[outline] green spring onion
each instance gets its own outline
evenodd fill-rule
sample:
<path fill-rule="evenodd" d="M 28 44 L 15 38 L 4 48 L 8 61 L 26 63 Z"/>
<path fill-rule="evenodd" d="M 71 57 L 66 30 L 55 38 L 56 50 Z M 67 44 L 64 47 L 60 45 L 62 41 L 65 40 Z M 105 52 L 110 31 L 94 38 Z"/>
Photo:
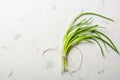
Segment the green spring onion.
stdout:
<path fill-rule="evenodd" d="M 93 18 L 92 17 L 90 18 L 85 18 L 80 21 L 77 20 L 86 15 L 88 15 L 96 16 L 109 20 L 109 21 L 113 21 L 113 20 L 102 15 L 90 12 L 85 12 L 80 14 L 78 16 L 74 18 L 66 32 L 63 39 L 63 47 L 62 60 L 62 64 L 63 72 L 69 71 L 68 60 L 67 60 L 69 52 L 71 49 L 72 48 L 76 45 L 82 43 L 80 42 L 87 41 L 89 43 L 97 43 L 101 51 L 103 57 L 104 57 L 104 53 L 103 46 L 105 47 L 105 49 L 107 45 L 108 46 L 117 53 L 119 54 L 119 53 L 116 47 L 112 41 L 107 35 L 97 29 L 102 28 L 98 25 L 95 25 L 87 24 L 91 22 Z M 101 41 L 104 44 L 102 47 L 101 43 Z"/>

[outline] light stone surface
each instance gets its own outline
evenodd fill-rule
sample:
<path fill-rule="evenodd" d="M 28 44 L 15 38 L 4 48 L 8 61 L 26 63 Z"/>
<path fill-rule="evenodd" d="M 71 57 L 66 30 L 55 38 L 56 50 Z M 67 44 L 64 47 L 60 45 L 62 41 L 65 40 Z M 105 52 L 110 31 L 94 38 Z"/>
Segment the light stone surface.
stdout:
<path fill-rule="evenodd" d="M 104 58 L 102 57 L 98 46 L 94 44 L 95 45 L 87 44 L 81 44 L 77 46 L 81 49 L 81 50 L 83 54 L 83 63 L 81 67 L 77 72 L 72 74 L 66 73 L 62 75 L 61 72 L 61 67 L 62 39 L 65 32 L 71 20 L 78 14 L 82 12 L 87 11 L 99 13 L 109 17 L 115 20 L 115 22 L 114 23 L 98 18 L 95 17 L 95 22 L 97 22 L 102 25 L 106 27 L 105 33 L 109 35 L 120 51 L 120 8 L 120 0 L 0 0 L 0 80 L 120 80 L 120 56 L 118 56 L 115 52 L 110 49 L 109 48 L 109 52 L 106 52 L 105 56 L 107 57 Z M 73 65 L 75 65 L 79 66 L 80 60 L 80 56 L 79 52 L 75 49 L 72 49 L 70 58 L 71 58 L 70 68 L 74 67 L 77 68 Z M 55 48 L 55 50 L 48 51 L 43 57 L 41 54 L 46 48 Z"/>

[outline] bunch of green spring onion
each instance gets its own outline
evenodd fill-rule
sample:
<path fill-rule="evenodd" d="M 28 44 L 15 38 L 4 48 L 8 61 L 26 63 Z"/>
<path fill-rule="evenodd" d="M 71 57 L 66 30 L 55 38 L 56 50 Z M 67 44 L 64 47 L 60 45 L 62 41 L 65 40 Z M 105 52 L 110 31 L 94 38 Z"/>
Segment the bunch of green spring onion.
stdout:
<path fill-rule="evenodd" d="M 84 18 L 80 21 L 77 20 L 80 19 L 80 18 L 86 16 L 84 15 L 89 15 L 96 16 L 106 19 L 110 21 L 114 21 L 113 20 L 102 15 L 94 13 L 89 12 L 85 12 L 80 14 L 78 16 L 74 18 L 74 19 L 71 23 L 64 36 L 63 41 L 63 47 L 62 60 L 62 64 L 63 72 L 68 71 L 69 71 L 68 60 L 68 56 L 69 52 L 71 49 L 72 48 L 76 45 L 82 43 L 80 42 L 87 41 L 89 43 L 97 43 L 101 51 L 103 57 L 104 55 L 103 47 L 109 46 L 109 47 L 117 53 L 119 54 L 119 53 L 116 47 L 109 37 L 105 34 L 97 29 L 101 27 L 99 25 L 95 25 L 87 24 L 91 22 L 93 18 L 92 17 L 88 18 Z M 103 44 L 105 45 L 100 45 Z"/>

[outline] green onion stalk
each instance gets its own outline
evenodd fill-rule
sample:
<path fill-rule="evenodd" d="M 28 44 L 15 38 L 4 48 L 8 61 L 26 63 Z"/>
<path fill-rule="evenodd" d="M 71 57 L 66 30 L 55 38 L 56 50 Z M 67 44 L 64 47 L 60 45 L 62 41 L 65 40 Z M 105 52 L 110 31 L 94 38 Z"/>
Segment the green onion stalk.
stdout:
<path fill-rule="evenodd" d="M 105 56 L 104 53 L 103 46 L 107 51 L 107 47 L 105 46 L 108 46 L 117 53 L 119 54 L 118 50 L 110 38 L 104 33 L 100 31 L 99 32 L 99 28 L 103 28 L 96 24 L 95 25 L 91 24 L 88 24 L 92 22 L 93 18 L 94 17 L 87 18 L 83 18 L 82 20 L 78 21 L 79 18 L 80 20 L 80 18 L 86 16 L 84 15 L 89 15 L 101 17 L 102 18 L 113 22 L 113 20 L 109 18 L 102 15 L 90 12 L 85 12 L 83 13 L 82 13 L 75 17 L 69 26 L 64 36 L 63 41 L 63 46 L 62 61 L 62 71 L 65 72 L 69 72 L 68 60 L 68 56 L 69 52 L 75 45 L 79 44 L 84 41 L 88 42 L 89 43 L 96 43 L 99 47 L 101 51 L 103 57 Z M 103 45 L 100 44 L 105 44 Z"/>

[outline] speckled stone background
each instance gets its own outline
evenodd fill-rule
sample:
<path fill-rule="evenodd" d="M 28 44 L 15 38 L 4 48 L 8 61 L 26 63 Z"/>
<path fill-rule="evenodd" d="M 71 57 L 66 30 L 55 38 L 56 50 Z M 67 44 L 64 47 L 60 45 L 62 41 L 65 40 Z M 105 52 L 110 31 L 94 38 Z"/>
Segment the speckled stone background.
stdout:
<path fill-rule="evenodd" d="M 62 38 L 69 24 L 73 17 L 80 13 L 85 11 L 89 11 L 99 13 L 109 17 L 115 20 L 115 23 L 108 21 L 98 18 L 97 17 L 95 21 L 99 21 L 97 22 L 108 29 L 104 30 L 107 35 L 111 38 L 116 45 L 120 52 L 120 0 L 0 0 L 0 80 L 120 80 L 120 58 L 117 54 L 113 54 L 116 53 L 110 49 L 108 50 L 110 51 L 105 54 L 106 57 L 104 59 L 101 55 L 99 48 L 95 43 L 94 45 L 88 44 L 82 44 L 77 46 L 81 49 L 81 50 L 83 54 L 83 63 L 81 67 L 77 72 L 72 74 L 66 73 L 62 75 L 60 65 L 61 67 L 61 60 Z M 70 68 L 75 67 L 74 65 L 78 65 L 80 62 L 80 56 L 79 52 L 75 49 L 74 48 L 71 52 L 71 59 Z M 48 51 L 43 57 L 41 54 L 46 48 L 55 48 L 54 50 L 50 51 Z"/>

